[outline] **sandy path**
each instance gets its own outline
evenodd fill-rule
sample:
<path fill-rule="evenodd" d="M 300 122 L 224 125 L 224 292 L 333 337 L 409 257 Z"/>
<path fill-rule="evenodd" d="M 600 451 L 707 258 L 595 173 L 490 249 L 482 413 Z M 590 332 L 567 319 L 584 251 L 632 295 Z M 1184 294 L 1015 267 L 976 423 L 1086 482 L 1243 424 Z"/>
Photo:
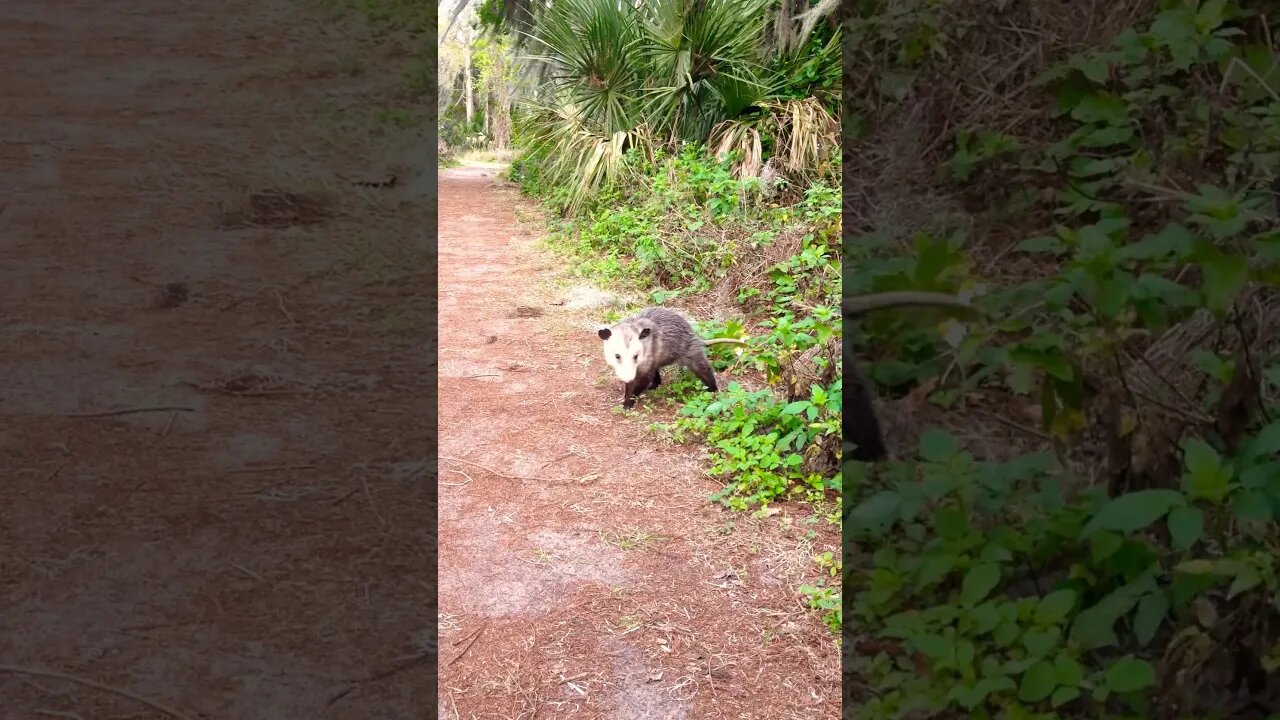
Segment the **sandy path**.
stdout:
<path fill-rule="evenodd" d="M 371 117 L 402 82 L 395 50 L 350 28 L 333 28 L 291 2 L 14 0 L 0 4 L 0 441 L 0 667 L 0 718 L 168 718 L 136 700 L 62 680 L 24 675 L 7 666 L 48 669 L 119 687 L 192 717 L 244 720 L 423 718 L 434 704 L 437 689 L 421 656 L 433 622 L 429 478 L 422 470 L 432 455 L 431 388 L 421 349 L 432 341 L 434 279 L 424 237 L 435 207 L 407 181 L 402 190 L 364 190 L 336 177 L 369 172 L 402 141 Z M 326 192 L 314 207 L 291 208 L 263 192 Z M 144 406 L 183 408 L 96 417 L 71 415 Z M 159 305 L 165 283 L 185 283 L 168 308 Z M 359 64 L 393 68 L 377 77 L 356 73 Z"/>
<path fill-rule="evenodd" d="M 794 589 L 798 578 L 812 569 L 808 530 L 817 530 L 832 547 L 839 540 L 827 527 L 775 517 L 761 522 L 720 510 L 705 499 L 717 486 L 702 475 L 694 450 L 656 443 L 640 422 L 611 413 L 621 393 L 613 383 L 597 383 L 603 365 L 592 328 L 600 311 L 575 311 L 556 287 L 557 261 L 537 252 L 517 221 L 518 194 L 490 168 L 464 167 L 440 172 L 440 577 L 442 718 L 602 718 L 634 720 L 725 718 L 836 718 L 840 704 L 837 648 L 816 615 L 804 611 Z"/>

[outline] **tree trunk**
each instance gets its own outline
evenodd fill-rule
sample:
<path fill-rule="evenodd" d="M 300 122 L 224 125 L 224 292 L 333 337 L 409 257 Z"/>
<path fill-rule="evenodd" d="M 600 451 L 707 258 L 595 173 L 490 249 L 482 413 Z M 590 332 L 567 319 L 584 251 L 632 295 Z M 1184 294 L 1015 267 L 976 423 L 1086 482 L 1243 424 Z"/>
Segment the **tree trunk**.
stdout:
<path fill-rule="evenodd" d="M 452 30 L 453 26 L 469 4 L 469 0 L 459 0 L 458 4 L 451 16 L 444 35 L 447 37 Z"/>
<path fill-rule="evenodd" d="M 463 42 L 464 60 L 464 88 L 466 107 L 467 132 L 470 133 L 475 110 L 473 93 L 471 37 L 471 31 L 469 27 L 464 30 Z"/>

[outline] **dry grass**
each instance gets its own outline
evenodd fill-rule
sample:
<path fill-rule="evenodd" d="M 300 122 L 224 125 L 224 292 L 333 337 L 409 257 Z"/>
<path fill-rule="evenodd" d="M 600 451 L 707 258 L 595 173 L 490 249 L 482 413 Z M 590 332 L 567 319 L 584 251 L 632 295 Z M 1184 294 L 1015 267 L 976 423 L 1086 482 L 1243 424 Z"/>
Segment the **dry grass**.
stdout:
<path fill-rule="evenodd" d="M 831 162 L 834 149 L 839 147 L 840 124 L 814 97 L 798 100 L 791 100 L 770 106 L 774 113 L 778 124 L 778 151 L 776 155 L 784 170 L 797 177 L 804 178 L 823 173 Z"/>
<path fill-rule="evenodd" d="M 1120 3 L 1080 3 L 1067 0 L 1013 5 L 1001 13 L 992 13 L 990 4 L 974 0 L 943 5 L 942 26 L 967 29 L 964 49 L 942 61 L 929 62 L 902 101 L 884 99 L 882 83 L 892 57 L 868 57 L 875 47 L 858 48 L 860 74 L 845 73 L 846 92 L 858 97 L 883 98 L 871 107 L 870 136 L 844 140 L 844 227 L 847 233 L 880 233 L 903 245 L 917 233 L 967 226 L 981 241 L 990 235 L 998 239 L 1004 235 L 981 225 L 980 212 L 970 212 L 964 198 L 938 178 L 937 169 L 951 151 L 945 141 L 958 131 L 984 128 L 1028 138 L 1050 138 L 1052 131 L 1045 112 L 1049 98 L 1032 84 L 1054 59 L 1107 42 L 1130 23 L 1139 10 L 1150 5 L 1149 0 L 1126 0 Z M 986 247 L 987 251 L 998 254 L 1003 247 Z"/>
<path fill-rule="evenodd" d="M 467 150 L 455 156 L 461 164 L 476 165 L 504 166 L 510 164 L 517 154 L 515 150 L 509 148 L 503 149 L 487 149 L 482 148 Z"/>

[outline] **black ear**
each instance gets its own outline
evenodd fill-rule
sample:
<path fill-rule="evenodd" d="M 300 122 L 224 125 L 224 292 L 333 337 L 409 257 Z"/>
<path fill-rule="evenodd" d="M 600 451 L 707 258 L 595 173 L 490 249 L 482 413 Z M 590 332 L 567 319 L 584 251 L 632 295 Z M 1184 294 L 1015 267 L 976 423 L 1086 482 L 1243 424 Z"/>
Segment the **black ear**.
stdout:
<path fill-rule="evenodd" d="M 649 336 L 651 332 L 651 328 L 646 327 L 641 330 L 638 337 L 641 339 L 643 339 Z"/>
<path fill-rule="evenodd" d="M 598 330 L 598 335 L 601 340 L 608 340 L 611 335 L 611 330 L 608 328 L 602 328 Z"/>

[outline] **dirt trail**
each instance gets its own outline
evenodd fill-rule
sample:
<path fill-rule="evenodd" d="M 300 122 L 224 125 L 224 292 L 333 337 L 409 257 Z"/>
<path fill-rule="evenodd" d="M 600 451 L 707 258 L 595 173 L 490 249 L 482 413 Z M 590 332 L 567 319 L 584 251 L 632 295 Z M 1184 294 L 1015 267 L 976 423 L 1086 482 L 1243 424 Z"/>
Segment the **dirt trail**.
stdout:
<path fill-rule="evenodd" d="M 402 84 L 403 47 L 314 18 L 301 4 L 275 1 L 134 0 L 126 2 L 13 0 L 0 4 L 0 460 L 0 718 L 172 718 L 128 693 L 190 717 L 244 720 L 423 718 L 438 695 L 423 657 L 433 619 L 428 460 L 433 456 L 430 375 L 421 350 L 432 341 L 434 278 L 424 236 L 436 209 L 407 168 L 395 189 L 364 189 L 338 177 L 380 172 L 383 157 L 413 157 L 411 143 L 374 117 Z M 17 672 L 14 667 L 69 674 L 119 691 Z M 76 417 L 160 405 L 176 409 Z"/>
<path fill-rule="evenodd" d="M 829 633 L 794 593 L 797 579 L 812 569 L 808 531 L 815 530 L 833 547 L 839 539 L 821 524 L 775 517 L 760 522 L 719 510 L 705 499 L 717 486 L 703 476 L 691 449 L 657 443 L 642 423 L 612 414 L 621 392 L 614 382 L 600 382 L 603 364 L 593 330 L 603 310 L 579 309 L 557 284 L 557 261 L 539 252 L 517 222 L 518 193 L 491 168 L 465 167 L 440 171 L 440 509 L 441 715 L 452 718 L 602 718 L 633 720 L 725 718 L 837 718 L 840 705 L 838 654 Z"/>

